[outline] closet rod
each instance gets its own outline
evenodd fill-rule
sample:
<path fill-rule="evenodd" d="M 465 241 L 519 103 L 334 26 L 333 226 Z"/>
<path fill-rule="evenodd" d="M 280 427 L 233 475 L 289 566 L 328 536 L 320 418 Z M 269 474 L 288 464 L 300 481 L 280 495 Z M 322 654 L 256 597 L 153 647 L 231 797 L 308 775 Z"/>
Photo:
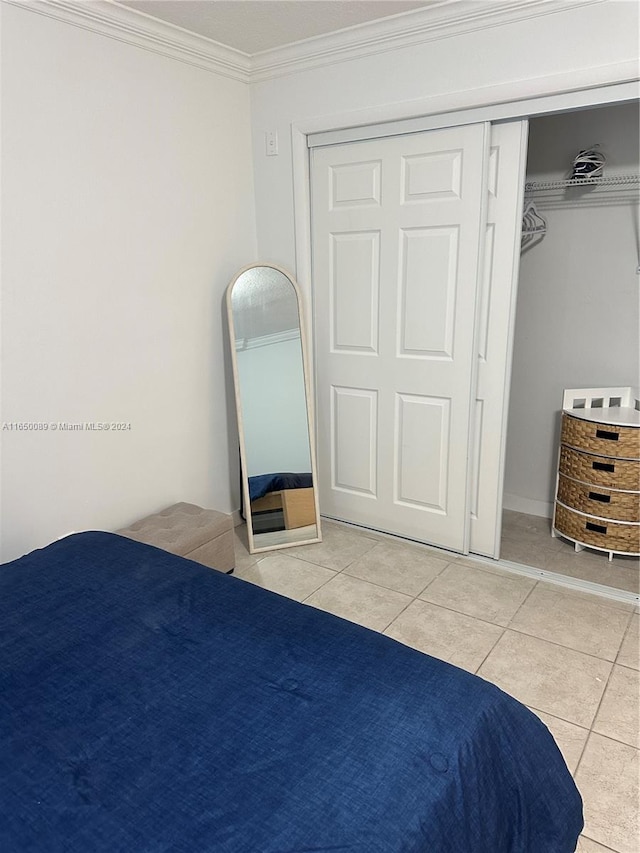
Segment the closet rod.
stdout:
<path fill-rule="evenodd" d="M 540 191 L 589 186 L 607 186 L 638 185 L 640 182 L 640 175 L 636 174 L 630 174 L 628 175 L 617 175 L 608 177 L 571 179 L 541 182 L 526 182 L 525 187 L 525 193 Z"/>

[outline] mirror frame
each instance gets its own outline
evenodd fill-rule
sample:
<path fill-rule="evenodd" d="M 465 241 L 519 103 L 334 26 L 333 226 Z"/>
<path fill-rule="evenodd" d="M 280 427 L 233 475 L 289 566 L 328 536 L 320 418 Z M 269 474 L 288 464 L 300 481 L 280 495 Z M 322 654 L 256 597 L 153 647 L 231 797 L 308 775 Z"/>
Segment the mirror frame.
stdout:
<path fill-rule="evenodd" d="M 226 290 L 226 301 L 235 397 L 237 423 L 240 451 L 241 482 L 244 514 L 247 527 L 248 547 L 251 554 L 322 542 L 319 504 L 314 423 L 314 415 L 307 350 L 306 324 L 302 308 L 301 291 L 294 277 L 285 269 L 275 264 L 266 262 L 248 264 L 235 274 Z M 275 270 L 280 273 L 291 283 L 296 297 L 299 325 L 302 362 L 313 489 L 317 537 L 257 547 L 255 544 L 246 463 L 247 458 L 240 389 L 239 372 L 236 351 L 236 340 L 232 301 L 232 294 L 234 286 L 240 277 L 246 272 L 264 267 Z"/>

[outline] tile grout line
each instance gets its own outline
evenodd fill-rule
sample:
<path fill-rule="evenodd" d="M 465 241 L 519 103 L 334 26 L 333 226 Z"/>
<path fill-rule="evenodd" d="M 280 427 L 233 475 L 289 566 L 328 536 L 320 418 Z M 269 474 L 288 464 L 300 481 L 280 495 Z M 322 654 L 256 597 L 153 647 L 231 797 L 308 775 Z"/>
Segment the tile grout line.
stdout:
<path fill-rule="evenodd" d="M 535 581 L 531 589 L 527 594 L 524 599 L 516 610 L 512 615 L 506 627 L 507 629 L 511 628 L 513 621 L 529 599 L 534 592 L 538 587 L 541 581 Z"/>
<path fill-rule="evenodd" d="M 300 603 L 307 603 L 308 599 L 335 579 L 340 572 L 335 572 L 333 577 L 329 578 L 321 584 L 304 598 L 300 600 Z M 320 568 L 326 568 L 325 566 Z"/>
<path fill-rule="evenodd" d="M 541 713 L 549 716 L 580 729 L 586 732 L 587 736 L 581 753 L 580 760 L 589 737 L 592 733 L 598 736 L 606 739 L 625 747 L 633 749 L 640 753 L 640 748 L 616 737 L 596 731 L 567 718 L 525 702 L 520 702 L 535 713 Z M 579 761 L 576 767 L 576 773 L 579 765 Z"/>
<path fill-rule="evenodd" d="M 521 636 L 528 637 L 541 641 L 562 649 L 580 654 L 595 660 L 609 664 L 612 668 L 615 664 L 614 661 L 597 655 L 591 652 L 587 652 L 581 649 L 577 649 L 571 646 L 565 645 L 556 641 L 530 633 L 524 630 L 510 626 L 498 626 L 510 631 Z M 487 623 L 491 625 L 496 623 Z"/>
<path fill-rule="evenodd" d="M 553 713 L 530 704 L 523 703 L 535 713 L 541 713 L 555 718 L 556 719 L 580 729 L 586 732 L 585 743 L 590 732 L 590 731 L 587 727 L 565 717 L 560 716 L 556 713 Z"/>
<path fill-rule="evenodd" d="M 417 599 L 417 597 L 414 597 L 408 602 L 402 610 L 397 613 L 394 617 L 379 633 L 389 636 L 383 633 L 394 623 Z M 389 639 L 395 639 L 397 638 L 389 637 Z M 398 642 L 402 641 L 396 640 Z M 407 645 L 406 643 L 402 645 Z"/>
<path fill-rule="evenodd" d="M 599 701 L 591 722 L 586 740 L 577 763 L 573 777 L 575 779 L 579 771 L 587 746 L 592 735 L 593 734 L 599 735 L 593 728 L 602 704 L 603 699 L 609 685 L 614 664 L 612 665 Z M 607 736 L 601 735 L 602 738 Z M 613 740 L 616 742 L 613 738 L 608 739 Z"/>
<path fill-rule="evenodd" d="M 435 577 L 430 580 L 420 592 L 415 595 L 392 587 L 386 586 L 377 581 L 366 579 L 356 575 L 351 574 L 346 570 L 352 565 L 351 563 L 343 569 L 337 570 L 318 564 L 312 564 L 321 568 L 325 568 L 335 572 L 336 575 L 344 574 L 348 577 L 361 582 L 369 584 L 383 590 L 412 598 L 412 600 L 418 600 L 420 595 L 422 595 L 432 582 L 438 578 L 449 564 L 446 565 Z M 461 615 L 467 615 L 462 612 Z M 334 578 L 328 579 L 333 580 Z"/>
<path fill-rule="evenodd" d="M 608 853 L 620 853 L 620 851 L 616 851 L 615 849 L 605 845 L 595 839 L 591 838 L 591 836 L 587 836 L 582 831 L 581 836 L 588 839 L 588 840 L 592 841 L 600 846 Z"/>
<path fill-rule="evenodd" d="M 604 735 L 594 729 L 594 727 L 612 677 L 616 665 L 615 660 L 612 665 L 603 691 L 599 701 L 590 726 L 588 735 L 575 770 L 574 778 L 578 771 L 587 745 L 592 734 L 607 738 L 612 741 L 635 749 L 640 752 L 637 747 L 619 740 L 609 735 Z M 616 657 L 616 661 L 619 654 L 622 643 L 630 626 L 631 618 L 630 618 L 620 643 Z"/>
<path fill-rule="evenodd" d="M 601 708 L 603 700 L 609 685 L 616 665 L 616 661 L 621 649 L 623 641 L 629 628 L 632 613 L 628 620 L 627 625 L 621 639 L 613 662 L 603 691 L 597 706 L 589 731 L 590 733 L 601 734 L 593 729 L 594 726 Z M 576 773 L 578 768 L 579 764 L 576 768 Z M 612 738 L 610 739 L 614 740 L 616 739 Z"/>
<path fill-rule="evenodd" d="M 484 664 L 495 649 L 498 643 L 503 638 L 517 614 L 534 591 L 539 583 L 535 582 L 523 600 L 509 620 L 506 626 L 503 626 L 503 631 L 497 639 L 495 643 L 485 657 L 478 668 L 475 671 L 476 676 Z"/>
<path fill-rule="evenodd" d="M 630 669 L 635 669 L 635 667 L 623 664 L 617 663 L 625 641 L 631 633 L 633 620 L 635 613 L 632 611 L 620 644 L 614 663 L 615 665 L 624 666 Z M 640 661 L 639 663 L 639 670 L 640 668 Z"/>
<path fill-rule="evenodd" d="M 286 555 L 292 557 L 303 563 L 317 566 L 321 568 L 326 568 L 339 574 L 343 572 L 356 561 L 360 559 L 370 552 L 375 546 L 353 558 L 346 565 L 339 569 L 334 569 L 330 567 L 306 558 L 297 554 Z"/>
<path fill-rule="evenodd" d="M 489 657 L 493 652 L 498 644 L 502 639 L 507 631 L 507 627 L 503 627 L 503 629 L 499 636 L 494 643 L 489 651 L 485 656 L 480 664 L 473 673 L 480 678 L 479 672 L 482 667 Z M 492 681 L 491 683 L 495 686 L 502 690 L 499 686 Z M 497 627 L 502 627 L 501 625 Z"/>

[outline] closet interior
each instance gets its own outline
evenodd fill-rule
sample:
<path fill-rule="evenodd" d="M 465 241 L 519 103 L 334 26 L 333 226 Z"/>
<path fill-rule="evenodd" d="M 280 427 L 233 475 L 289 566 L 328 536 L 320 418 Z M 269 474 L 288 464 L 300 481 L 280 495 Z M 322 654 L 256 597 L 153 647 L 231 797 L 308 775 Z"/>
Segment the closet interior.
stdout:
<path fill-rule="evenodd" d="M 615 555 L 611 561 L 607 552 L 590 549 L 577 551 L 572 542 L 551 534 L 560 440 L 561 409 L 564 389 L 634 387 L 639 385 L 640 249 L 638 183 L 640 139 L 638 102 L 534 118 L 530 119 L 522 245 L 516 310 L 505 467 L 501 559 L 638 594 L 640 573 L 637 556 Z M 584 151 L 600 154 L 600 182 L 577 187 L 565 184 L 585 163 Z"/>

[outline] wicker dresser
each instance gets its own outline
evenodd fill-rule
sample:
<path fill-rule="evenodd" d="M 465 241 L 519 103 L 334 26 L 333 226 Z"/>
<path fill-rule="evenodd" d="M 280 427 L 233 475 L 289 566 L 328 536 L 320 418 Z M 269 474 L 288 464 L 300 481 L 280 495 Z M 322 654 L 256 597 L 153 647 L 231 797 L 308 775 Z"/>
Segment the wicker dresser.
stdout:
<path fill-rule="evenodd" d="M 608 552 L 610 561 L 614 554 L 640 555 L 640 414 L 637 389 L 627 388 L 566 390 L 564 394 L 557 484 L 551 535 L 560 535 L 574 541 L 576 550 L 588 547 Z"/>

